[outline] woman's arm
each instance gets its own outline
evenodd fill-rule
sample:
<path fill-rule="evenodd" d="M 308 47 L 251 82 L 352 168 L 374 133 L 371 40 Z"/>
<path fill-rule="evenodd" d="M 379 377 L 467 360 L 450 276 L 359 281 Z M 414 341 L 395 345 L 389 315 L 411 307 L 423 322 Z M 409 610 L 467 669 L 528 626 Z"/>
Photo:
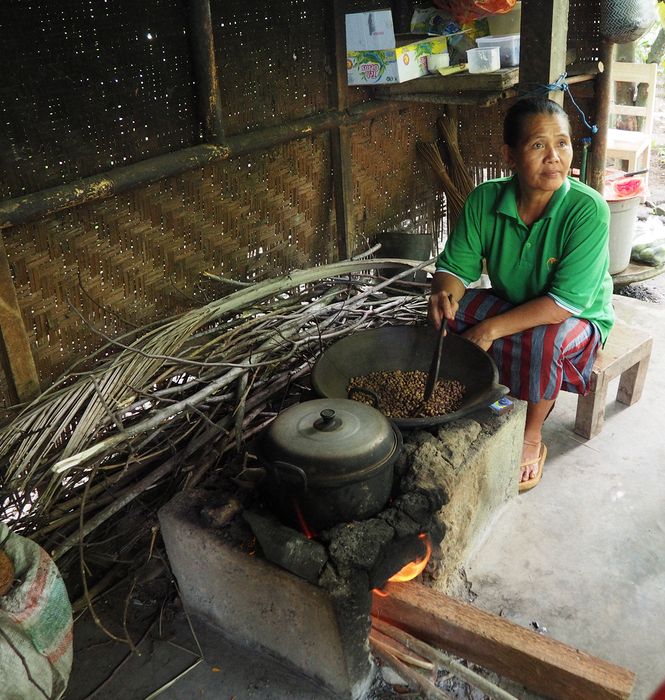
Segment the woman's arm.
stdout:
<path fill-rule="evenodd" d="M 541 296 L 524 303 L 504 313 L 484 320 L 466 331 L 462 335 L 476 344 L 484 350 L 488 350 L 494 340 L 540 325 L 558 324 L 571 317 L 573 314 L 562 308 L 550 296 Z"/>

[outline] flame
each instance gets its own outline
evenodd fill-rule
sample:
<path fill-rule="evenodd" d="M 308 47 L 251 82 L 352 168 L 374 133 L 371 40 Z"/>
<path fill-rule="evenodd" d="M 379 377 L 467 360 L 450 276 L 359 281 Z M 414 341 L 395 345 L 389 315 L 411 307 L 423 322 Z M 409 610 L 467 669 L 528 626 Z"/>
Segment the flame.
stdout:
<path fill-rule="evenodd" d="M 426 551 L 424 556 L 406 564 L 403 568 L 388 579 L 389 582 L 405 582 L 411 580 L 420 574 L 425 568 L 431 556 L 431 545 L 429 539 L 425 533 L 420 533 L 419 538 L 425 541 Z"/>
<path fill-rule="evenodd" d="M 297 499 L 293 498 L 293 503 L 298 521 L 300 525 L 302 531 L 308 539 L 312 539 L 315 537 L 315 533 L 310 529 L 303 515 L 298 503 Z"/>

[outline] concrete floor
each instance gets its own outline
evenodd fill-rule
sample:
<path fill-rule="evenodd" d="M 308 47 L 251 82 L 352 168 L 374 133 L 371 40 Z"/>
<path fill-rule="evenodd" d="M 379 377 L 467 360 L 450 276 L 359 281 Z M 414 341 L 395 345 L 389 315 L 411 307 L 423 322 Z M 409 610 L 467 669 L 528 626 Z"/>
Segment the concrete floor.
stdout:
<path fill-rule="evenodd" d="M 542 481 L 537 488 L 512 500 L 499 513 L 470 558 L 465 572 L 477 597 L 475 605 L 529 627 L 533 621 L 551 637 L 633 670 L 638 676 L 632 700 L 646 700 L 665 675 L 665 487 L 665 455 L 663 407 L 665 402 L 665 303 L 656 304 L 615 296 L 615 304 L 622 318 L 650 330 L 656 340 L 642 401 L 629 408 L 613 401 L 618 378 L 610 388 L 604 429 L 599 436 L 587 442 L 572 431 L 577 397 L 562 393 L 544 431 L 549 451 Z M 270 661 L 229 645 L 220 645 L 215 658 L 208 657 L 168 687 L 164 686 L 198 660 L 197 646 L 182 614 L 163 620 L 157 595 L 154 600 L 134 601 L 132 637 L 140 642 L 140 656 L 127 655 L 127 648 L 108 639 L 85 615 L 75 626 L 75 661 L 66 700 L 107 699 L 145 700 L 158 690 L 160 699 L 217 698 L 244 700 L 324 700 L 328 695 Z M 398 697 L 386 687 L 374 689 L 373 700 Z M 117 610 L 124 603 L 124 591 L 108 607 Z M 665 274 L 657 282 L 665 293 Z M 519 698 L 530 697 L 514 689 Z"/>
<path fill-rule="evenodd" d="M 563 392 L 543 431 L 549 454 L 539 486 L 506 504 L 468 562 L 467 574 L 477 595 L 475 605 L 528 627 L 533 621 L 546 628 L 548 636 L 635 671 L 637 678 L 632 700 L 645 700 L 665 678 L 665 400 L 665 304 L 655 304 L 615 295 L 615 307 L 623 320 L 649 330 L 654 337 L 654 348 L 642 400 L 630 408 L 614 401 L 618 379 L 611 383 L 604 427 L 599 436 L 587 441 L 573 433 L 577 397 Z"/>

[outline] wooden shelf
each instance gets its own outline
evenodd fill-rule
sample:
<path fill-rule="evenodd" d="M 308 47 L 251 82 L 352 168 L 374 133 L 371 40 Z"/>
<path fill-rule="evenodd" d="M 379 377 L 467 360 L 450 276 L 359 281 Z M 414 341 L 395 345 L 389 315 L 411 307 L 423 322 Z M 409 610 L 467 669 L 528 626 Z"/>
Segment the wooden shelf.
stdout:
<path fill-rule="evenodd" d="M 513 67 L 487 73 L 472 74 L 467 71 L 444 76 L 426 76 L 400 84 L 374 86 L 374 95 L 377 99 L 407 101 L 433 102 L 455 104 L 471 104 L 481 106 L 491 105 L 502 99 L 514 96 L 519 78 L 519 68 Z"/>

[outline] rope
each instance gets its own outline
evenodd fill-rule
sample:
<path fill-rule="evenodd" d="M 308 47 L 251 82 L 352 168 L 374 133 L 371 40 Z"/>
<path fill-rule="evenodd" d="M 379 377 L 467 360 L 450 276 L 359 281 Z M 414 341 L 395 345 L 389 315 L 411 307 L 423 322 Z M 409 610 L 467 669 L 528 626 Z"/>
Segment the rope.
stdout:
<path fill-rule="evenodd" d="M 567 73 L 563 72 L 554 83 L 544 85 L 540 84 L 534 89 L 524 94 L 520 95 L 521 97 L 540 96 L 556 90 L 560 90 L 567 94 L 572 103 L 579 113 L 582 121 L 587 128 L 594 134 L 598 133 L 598 128 L 596 124 L 590 124 L 586 116 L 575 100 L 571 91 L 569 85 L 566 81 Z"/>

